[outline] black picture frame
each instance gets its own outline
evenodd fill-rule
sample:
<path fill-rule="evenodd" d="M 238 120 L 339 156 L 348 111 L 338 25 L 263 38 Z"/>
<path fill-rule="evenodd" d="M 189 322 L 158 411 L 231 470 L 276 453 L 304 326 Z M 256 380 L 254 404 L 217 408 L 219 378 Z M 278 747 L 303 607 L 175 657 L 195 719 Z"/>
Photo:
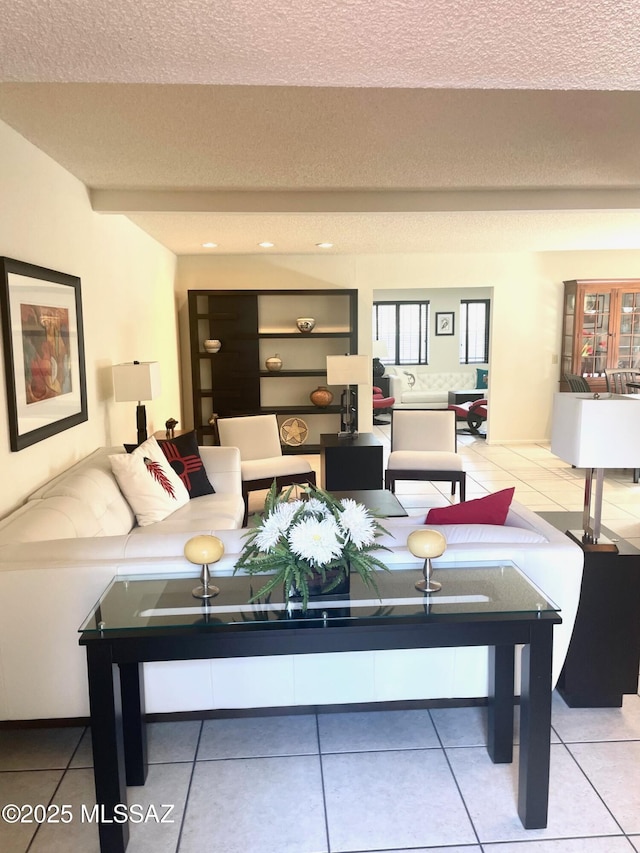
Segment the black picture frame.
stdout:
<path fill-rule="evenodd" d="M 87 420 L 86 376 L 80 278 L 67 274 L 6 257 L 0 257 L 0 302 L 10 444 L 12 451 L 19 451 Z"/>
<path fill-rule="evenodd" d="M 450 336 L 455 334 L 455 312 L 436 312 L 435 317 L 435 332 L 436 336 Z"/>

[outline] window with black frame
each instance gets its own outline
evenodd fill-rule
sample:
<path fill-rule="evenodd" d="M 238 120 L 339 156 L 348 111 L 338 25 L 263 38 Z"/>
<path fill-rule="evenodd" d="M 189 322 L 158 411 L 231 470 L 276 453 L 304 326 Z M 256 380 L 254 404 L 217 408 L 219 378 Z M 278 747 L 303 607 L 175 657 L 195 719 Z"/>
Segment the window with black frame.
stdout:
<path fill-rule="evenodd" d="M 469 299 L 460 301 L 460 355 L 459 360 L 461 364 L 483 364 L 489 362 L 489 324 L 490 300 L 486 299 L 475 300 Z"/>
<path fill-rule="evenodd" d="M 429 352 L 428 330 L 429 326 L 429 301 L 405 302 L 385 302 L 373 303 L 373 339 L 385 342 L 388 354 L 381 359 L 385 364 L 428 364 Z"/>

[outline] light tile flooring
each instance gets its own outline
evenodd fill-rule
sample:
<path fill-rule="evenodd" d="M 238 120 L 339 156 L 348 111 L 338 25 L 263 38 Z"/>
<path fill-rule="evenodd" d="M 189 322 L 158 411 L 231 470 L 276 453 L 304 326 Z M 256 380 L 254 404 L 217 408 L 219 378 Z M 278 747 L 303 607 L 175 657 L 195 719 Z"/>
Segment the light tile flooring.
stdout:
<path fill-rule="evenodd" d="M 622 709 L 570 709 L 554 694 L 549 825 L 545 830 L 524 831 L 516 815 L 517 765 L 492 765 L 485 750 L 485 710 L 478 708 L 380 711 L 277 716 L 150 724 L 150 775 L 144 788 L 129 788 L 129 800 L 147 820 L 131 824 L 130 853 L 176 851 L 183 853 L 333 853 L 349 851 L 480 853 L 632 853 L 640 850 L 640 695 L 627 696 Z M 68 805 L 71 823 L 13 824 L 0 820 L 1 853 L 90 853 L 98 850 L 96 826 L 88 821 L 94 799 L 89 732 L 81 728 L 0 731 L 0 804 Z M 517 499 L 534 510 L 582 509 L 582 474 L 557 460 L 544 445 L 492 446 L 468 436 L 459 437 L 468 473 L 468 499 L 514 484 Z M 640 485 L 633 485 L 631 472 L 615 471 L 606 476 L 604 524 L 640 546 Z M 427 507 L 448 503 L 447 485 L 414 484 L 399 496 L 411 514 L 422 515 Z M 165 804 L 174 806 L 167 823 L 159 823 Z M 387 429 L 374 429 L 385 441 Z"/>

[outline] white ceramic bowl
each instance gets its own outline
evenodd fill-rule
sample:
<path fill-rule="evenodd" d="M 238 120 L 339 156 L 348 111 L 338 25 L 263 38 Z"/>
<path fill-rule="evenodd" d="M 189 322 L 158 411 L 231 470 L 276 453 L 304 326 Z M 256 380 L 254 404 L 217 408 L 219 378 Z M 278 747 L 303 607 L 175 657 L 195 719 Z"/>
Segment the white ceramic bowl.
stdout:
<path fill-rule="evenodd" d="M 312 331 L 316 324 L 315 318 L 296 318 L 296 325 L 300 332 L 307 333 Z"/>

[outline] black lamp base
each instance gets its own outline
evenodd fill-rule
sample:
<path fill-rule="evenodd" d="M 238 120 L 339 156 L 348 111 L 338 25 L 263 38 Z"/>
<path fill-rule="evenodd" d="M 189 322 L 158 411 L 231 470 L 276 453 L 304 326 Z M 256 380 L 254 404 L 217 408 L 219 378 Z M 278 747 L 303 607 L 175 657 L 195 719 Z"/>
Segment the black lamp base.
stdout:
<path fill-rule="evenodd" d="M 584 551 L 595 552 L 611 552 L 618 553 L 619 551 L 617 544 L 606 536 L 601 535 L 596 542 L 590 541 L 589 537 L 581 530 L 567 530 L 565 534 L 582 547 Z"/>
<path fill-rule="evenodd" d="M 385 366 L 378 357 L 373 357 L 373 374 L 374 378 L 382 377 L 385 373 Z"/>
<path fill-rule="evenodd" d="M 357 426 L 356 417 L 355 394 L 351 388 L 347 387 L 342 393 L 341 398 L 341 408 L 340 437 L 344 437 L 348 435 L 353 435 L 356 431 Z"/>
<path fill-rule="evenodd" d="M 146 409 L 144 405 L 140 403 L 138 403 L 136 411 L 137 437 L 138 444 L 143 443 L 147 438 L 147 428 Z"/>

